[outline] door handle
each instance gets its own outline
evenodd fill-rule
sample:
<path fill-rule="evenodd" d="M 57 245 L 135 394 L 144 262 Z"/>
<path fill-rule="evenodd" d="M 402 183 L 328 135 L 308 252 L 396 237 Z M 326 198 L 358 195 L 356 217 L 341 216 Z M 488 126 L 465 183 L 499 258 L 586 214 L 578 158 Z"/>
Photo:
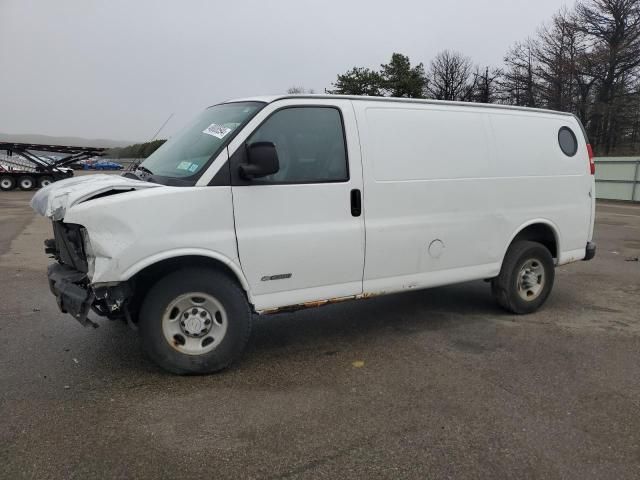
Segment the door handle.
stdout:
<path fill-rule="evenodd" d="M 361 193 L 359 189 L 352 189 L 350 194 L 351 204 L 351 212 L 352 216 L 357 217 L 361 216 L 362 210 L 361 197 Z"/>

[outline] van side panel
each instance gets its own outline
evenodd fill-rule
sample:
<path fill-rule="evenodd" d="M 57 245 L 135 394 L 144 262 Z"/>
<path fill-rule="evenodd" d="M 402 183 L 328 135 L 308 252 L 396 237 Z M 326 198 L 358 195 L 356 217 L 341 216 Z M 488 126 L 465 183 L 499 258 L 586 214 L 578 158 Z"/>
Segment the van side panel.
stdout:
<path fill-rule="evenodd" d="M 486 180 L 492 169 L 490 134 L 485 111 L 460 107 L 429 105 L 407 105 L 355 102 L 363 152 L 365 220 L 367 244 L 364 275 L 365 289 L 372 293 L 430 286 L 497 274 L 500 264 L 501 246 L 495 233 L 494 198 Z"/>
<path fill-rule="evenodd" d="M 494 276 L 498 274 L 506 251 L 513 237 L 528 224 L 542 222 L 552 227 L 558 241 L 560 253 L 558 264 L 583 258 L 585 245 L 590 236 L 591 183 L 586 148 L 579 125 L 572 116 L 510 110 L 446 105 L 389 104 L 359 101 L 354 103 L 363 152 L 364 208 L 367 246 L 365 264 L 364 293 L 377 293 L 432 286 Z M 561 126 L 569 126 L 578 138 L 578 152 L 572 157 L 567 157 L 558 146 L 558 132 Z"/>

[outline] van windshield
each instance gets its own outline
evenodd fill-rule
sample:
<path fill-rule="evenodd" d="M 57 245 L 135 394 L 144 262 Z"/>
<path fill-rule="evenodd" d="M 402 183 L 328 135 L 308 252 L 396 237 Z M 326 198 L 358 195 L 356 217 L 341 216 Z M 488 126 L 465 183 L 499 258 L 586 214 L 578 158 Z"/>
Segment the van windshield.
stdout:
<path fill-rule="evenodd" d="M 233 136 L 234 132 L 245 125 L 265 104 L 260 102 L 240 102 L 217 105 L 209 108 L 201 113 L 189 124 L 166 142 L 137 167 L 151 174 L 169 177 L 190 177 L 199 173 L 213 155 L 217 153 Z"/>

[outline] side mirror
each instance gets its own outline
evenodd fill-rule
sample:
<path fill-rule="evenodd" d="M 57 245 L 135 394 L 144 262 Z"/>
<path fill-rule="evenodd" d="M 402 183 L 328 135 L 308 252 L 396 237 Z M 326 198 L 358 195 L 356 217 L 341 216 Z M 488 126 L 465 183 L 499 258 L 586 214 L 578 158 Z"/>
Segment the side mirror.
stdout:
<path fill-rule="evenodd" d="M 251 144 L 246 144 L 246 154 L 247 162 L 239 165 L 239 172 L 242 177 L 246 179 L 251 179 L 263 177 L 277 173 L 279 170 L 279 162 L 276 147 L 272 142 L 256 142 Z"/>

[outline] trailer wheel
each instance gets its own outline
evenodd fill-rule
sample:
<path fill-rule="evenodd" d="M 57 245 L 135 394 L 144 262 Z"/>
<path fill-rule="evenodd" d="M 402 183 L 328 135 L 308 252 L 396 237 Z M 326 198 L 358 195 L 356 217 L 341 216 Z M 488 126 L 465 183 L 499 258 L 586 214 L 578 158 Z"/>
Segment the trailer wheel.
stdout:
<path fill-rule="evenodd" d="M 54 181 L 53 177 L 49 176 L 43 176 L 38 179 L 38 185 L 40 188 L 45 187 L 49 185 Z"/>
<path fill-rule="evenodd" d="M 18 178 L 18 185 L 21 190 L 30 190 L 34 188 L 36 184 L 35 179 L 31 176 L 22 176 Z"/>
<path fill-rule="evenodd" d="M 16 184 L 15 180 L 13 177 L 6 175 L 2 176 L 0 176 L 0 190 L 3 191 L 8 191 L 14 189 Z"/>

